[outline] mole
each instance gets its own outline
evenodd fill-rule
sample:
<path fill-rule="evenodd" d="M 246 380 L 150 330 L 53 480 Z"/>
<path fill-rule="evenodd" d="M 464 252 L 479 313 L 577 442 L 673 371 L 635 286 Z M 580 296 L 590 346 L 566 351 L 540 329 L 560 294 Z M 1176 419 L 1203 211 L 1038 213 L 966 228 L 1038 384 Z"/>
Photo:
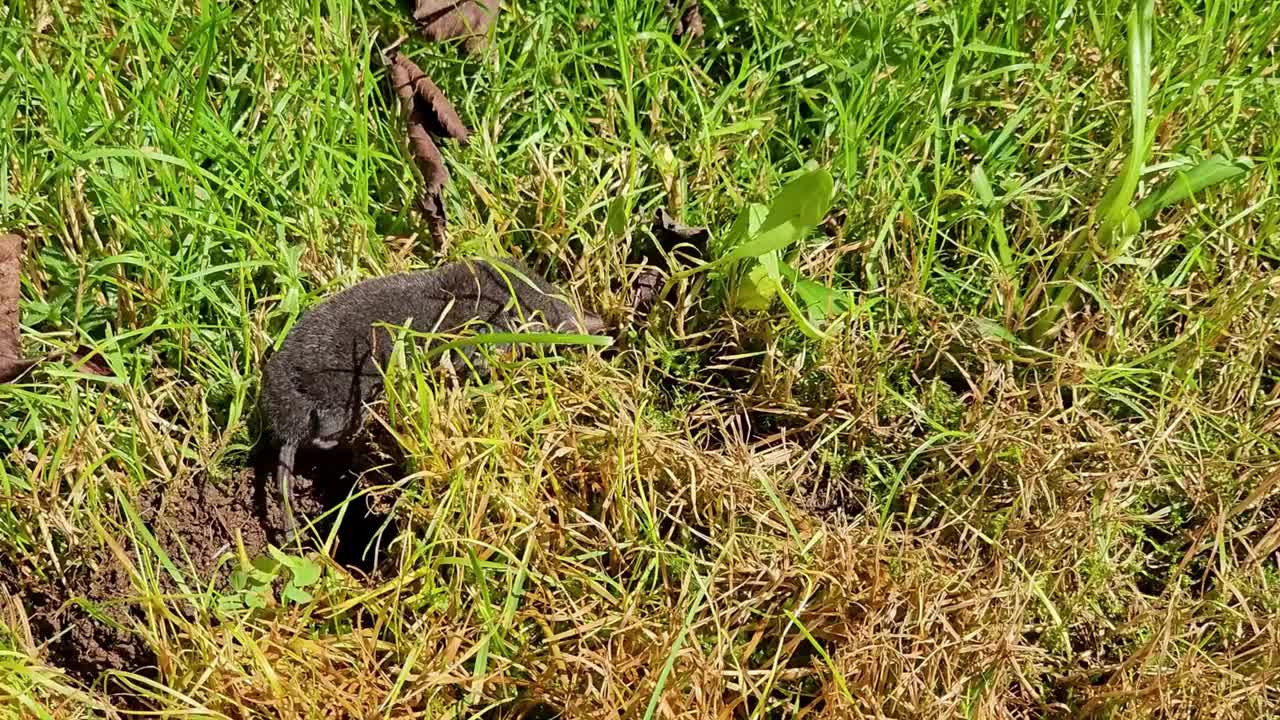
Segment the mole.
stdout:
<path fill-rule="evenodd" d="M 347 442 L 362 425 L 365 405 L 382 393 L 383 371 L 392 351 L 394 328 L 405 327 L 430 336 L 415 345 L 421 352 L 437 348 L 462 331 L 489 332 L 539 331 L 597 334 L 606 326 L 594 313 L 577 311 L 565 295 L 522 263 L 512 260 L 461 260 L 430 270 L 405 272 L 363 281 L 325 300 L 302 315 L 265 367 L 260 406 L 277 451 L 276 477 L 284 511 L 287 535 L 292 537 L 296 529 L 290 493 L 296 454 L 301 447 L 331 449 Z M 482 374 L 486 372 L 477 345 L 459 347 L 452 357 L 452 370 Z M 501 344 L 494 349 L 508 349 L 511 344 Z"/>

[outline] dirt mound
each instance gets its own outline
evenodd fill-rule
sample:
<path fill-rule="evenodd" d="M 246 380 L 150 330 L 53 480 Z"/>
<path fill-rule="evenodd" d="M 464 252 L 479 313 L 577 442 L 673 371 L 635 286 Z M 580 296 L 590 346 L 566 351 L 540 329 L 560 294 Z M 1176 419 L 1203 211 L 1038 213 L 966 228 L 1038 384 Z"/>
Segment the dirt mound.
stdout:
<path fill-rule="evenodd" d="M 35 642 L 44 646 L 46 661 L 89 683 L 107 669 L 154 674 L 157 659 L 153 648 L 131 629 L 146 619 L 135 581 L 138 554 L 129 537 L 141 537 L 136 531 L 115 539 L 117 548 L 102 547 L 86 557 L 64 560 L 67 571 L 48 580 L 37 580 L 29 567 L 0 568 L 0 589 L 22 604 Z M 212 579 L 217 587 L 226 587 L 232 564 L 217 562 L 240 543 L 250 558 L 265 553 L 268 545 L 285 543 L 283 518 L 276 495 L 264 489 L 274 487 L 260 460 L 257 469 L 245 469 L 223 486 L 207 480 L 146 493 L 134 502 L 139 519 L 171 561 L 190 591 L 199 593 Z M 298 458 L 301 471 L 294 486 L 295 510 L 300 517 L 318 517 L 345 500 L 354 484 L 362 483 L 360 469 L 371 466 L 366 453 L 344 452 Z M 365 551 L 387 518 L 368 511 L 364 503 L 358 503 L 366 512 L 348 512 L 339 533 L 334 560 L 350 568 L 367 573 L 373 569 Z M 173 575 L 159 568 L 158 584 L 165 594 L 185 592 Z M 183 602 L 172 602 L 169 609 L 183 613 Z"/>

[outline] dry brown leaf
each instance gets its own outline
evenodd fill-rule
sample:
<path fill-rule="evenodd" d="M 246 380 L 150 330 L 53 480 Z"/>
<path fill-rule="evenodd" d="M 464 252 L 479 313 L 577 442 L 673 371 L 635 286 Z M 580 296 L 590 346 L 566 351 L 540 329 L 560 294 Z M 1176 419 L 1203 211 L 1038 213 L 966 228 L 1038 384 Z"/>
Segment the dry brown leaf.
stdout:
<path fill-rule="evenodd" d="M 390 69 L 391 80 L 397 94 L 400 98 L 411 123 L 424 125 L 433 135 L 455 139 L 464 144 L 468 141 L 469 131 L 452 105 L 442 91 L 418 66 L 402 54 L 397 53 L 391 58 Z"/>
<path fill-rule="evenodd" d="M 409 123 L 408 134 L 410 147 L 425 182 L 425 188 L 420 200 L 420 204 L 427 217 L 429 230 L 437 248 L 442 250 L 447 237 L 445 230 L 447 218 L 444 208 L 442 190 L 449 180 L 449 174 L 438 148 L 424 127 L 417 123 Z"/>
<path fill-rule="evenodd" d="M 74 369 L 88 374 L 107 377 L 113 376 L 112 372 L 103 359 L 93 349 L 80 345 L 75 351 L 67 354 L 66 358 L 70 360 Z"/>
<path fill-rule="evenodd" d="M 447 236 L 442 190 L 449 180 L 449 174 L 442 155 L 432 136 L 453 138 L 464 144 L 468 141 L 469 132 L 450 102 L 430 78 L 414 63 L 402 54 L 396 53 L 390 57 L 389 72 L 392 84 L 405 110 L 407 118 L 407 133 L 410 149 L 425 182 L 425 189 L 418 203 L 427 217 L 429 230 L 438 250 L 443 251 Z"/>
<path fill-rule="evenodd" d="M 709 228 L 685 225 L 679 222 L 674 218 L 663 208 L 659 208 L 656 212 L 652 226 L 652 230 L 659 247 L 665 250 L 671 250 L 674 246 L 684 243 L 690 244 L 700 249 L 704 247 L 709 237 Z"/>
<path fill-rule="evenodd" d="M 442 189 L 449 179 L 449 173 L 439 150 L 429 134 L 422 125 L 414 123 L 409 125 L 408 134 L 410 148 L 426 183 L 426 191 L 431 194 L 439 195 Z"/>
<path fill-rule="evenodd" d="M 415 20 L 421 20 L 450 9 L 459 4 L 459 0 L 415 0 L 412 16 Z"/>
<path fill-rule="evenodd" d="M 20 265 L 23 249 L 23 239 L 15 234 L 0 235 L 0 383 L 11 382 L 35 364 L 36 360 L 26 358 L 22 355 L 19 329 Z"/>
<path fill-rule="evenodd" d="M 429 40 L 438 41 L 460 37 L 473 37 L 487 34 L 489 28 L 498 11 L 498 0 L 464 0 L 460 2 L 444 2 L 440 0 L 418 0 L 413 17 L 421 26 L 423 35 Z"/>

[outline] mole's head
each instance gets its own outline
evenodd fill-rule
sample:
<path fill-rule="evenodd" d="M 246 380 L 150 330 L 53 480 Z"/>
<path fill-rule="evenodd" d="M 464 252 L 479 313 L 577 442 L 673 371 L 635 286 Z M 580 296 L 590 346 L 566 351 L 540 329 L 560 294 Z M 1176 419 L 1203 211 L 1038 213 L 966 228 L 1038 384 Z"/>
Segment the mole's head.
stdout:
<path fill-rule="evenodd" d="M 518 325 L 525 321 L 559 333 L 584 334 L 601 334 L 607 329 L 607 325 L 599 315 L 580 308 L 571 296 L 554 286 L 522 264 L 508 259 L 493 264 L 494 270 L 513 291 L 515 304 L 511 311 Z"/>
<path fill-rule="evenodd" d="M 359 423 L 361 415 L 361 387 L 353 384 L 361 379 L 357 372 L 345 369 L 334 356 L 314 353 L 304 346 L 287 342 L 265 365 L 262 390 L 259 402 L 269 430 L 278 445 L 329 448 L 341 443 Z M 333 367 L 343 367 L 335 373 Z"/>
<path fill-rule="evenodd" d="M 576 309 L 571 301 L 565 300 L 558 300 L 560 306 L 553 325 L 556 332 L 574 334 L 602 334 L 607 330 L 607 326 L 601 317 L 590 311 Z"/>

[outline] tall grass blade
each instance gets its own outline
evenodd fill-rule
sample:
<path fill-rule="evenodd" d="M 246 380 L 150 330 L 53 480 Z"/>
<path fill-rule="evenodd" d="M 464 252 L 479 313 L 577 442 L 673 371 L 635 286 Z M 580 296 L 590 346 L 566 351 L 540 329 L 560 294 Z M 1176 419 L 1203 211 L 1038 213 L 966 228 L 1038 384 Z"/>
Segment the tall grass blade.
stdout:
<path fill-rule="evenodd" d="M 1148 134 L 1147 117 L 1151 83 L 1151 53 L 1154 24 L 1154 0 L 1141 0 L 1141 4 L 1134 8 L 1128 19 L 1128 43 L 1131 126 L 1130 150 L 1123 173 L 1112 181 L 1099 204 L 1096 215 L 1100 220 L 1095 245 L 1109 253 L 1117 233 L 1123 229 L 1137 230 L 1138 218 L 1131 205 L 1155 134 Z M 1059 259 L 1051 284 L 1057 288 L 1050 304 L 1040 315 L 1032 331 L 1033 340 L 1042 341 L 1052 333 L 1066 307 L 1073 299 L 1077 286 L 1073 279 L 1089 273 L 1096 261 L 1085 246 L 1085 235 L 1081 233 Z"/>

